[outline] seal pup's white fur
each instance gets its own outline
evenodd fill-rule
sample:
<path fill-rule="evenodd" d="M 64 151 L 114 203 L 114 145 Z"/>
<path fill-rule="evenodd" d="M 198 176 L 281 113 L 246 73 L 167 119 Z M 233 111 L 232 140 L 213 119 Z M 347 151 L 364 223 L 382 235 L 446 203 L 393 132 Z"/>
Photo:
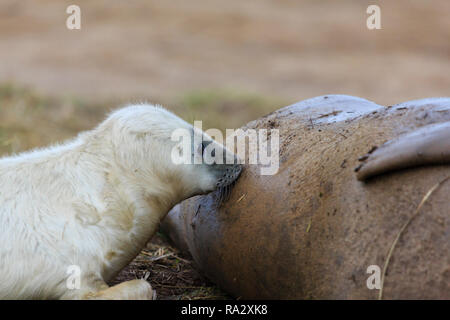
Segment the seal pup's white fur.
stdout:
<path fill-rule="evenodd" d="M 236 179 L 240 172 L 240 165 L 175 165 L 171 160 L 171 151 L 176 143 L 170 140 L 172 131 L 179 128 L 193 130 L 192 126 L 163 108 L 150 105 L 133 105 L 115 112 L 95 129 L 81 134 L 74 140 L 65 144 L 0 159 L 0 299 L 151 299 L 155 294 L 146 280 L 128 281 L 110 288 L 107 283 L 136 256 L 155 232 L 160 221 L 175 204 L 192 196 L 209 192 Z M 67 285 L 69 266 L 79 266 L 81 273 L 80 289 L 69 289 Z M 194 152 L 201 152 L 201 148 L 193 148 Z"/>

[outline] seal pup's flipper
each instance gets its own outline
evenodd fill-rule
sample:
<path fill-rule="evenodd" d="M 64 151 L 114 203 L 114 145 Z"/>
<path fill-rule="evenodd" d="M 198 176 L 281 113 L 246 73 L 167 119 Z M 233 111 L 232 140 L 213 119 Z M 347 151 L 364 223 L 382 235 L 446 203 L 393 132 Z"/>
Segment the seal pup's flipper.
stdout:
<path fill-rule="evenodd" d="M 360 158 L 363 162 L 359 167 L 354 170 L 357 172 L 357 179 L 362 181 L 374 176 L 388 172 L 401 169 L 424 165 L 450 164 L 450 122 L 445 122 L 425 126 L 392 140 L 388 141 L 380 147 Z"/>

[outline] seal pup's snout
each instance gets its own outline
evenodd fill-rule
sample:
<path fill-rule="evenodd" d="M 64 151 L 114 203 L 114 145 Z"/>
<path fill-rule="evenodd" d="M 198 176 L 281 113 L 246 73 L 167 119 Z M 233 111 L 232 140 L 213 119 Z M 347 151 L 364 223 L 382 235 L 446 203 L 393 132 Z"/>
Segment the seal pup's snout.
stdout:
<path fill-rule="evenodd" d="M 226 167 L 224 168 L 222 176 L 220 176 L 216 184 L 216 187 L 219 188 L 226 187 L 230 185 L 237 180 L 240 175 L 242 171 L 243 167 L 241 164 L 235 164 L 231 165 L 222 165 Z"/>
<path fill-rule="evenodd" d="M 234 185 L 236 181 L 239 177 L 244 167 L 240 164 L 234 164 L 232 165 L 223 165 L 225 168 L 222 175 L 218 179 L 216 185 L 216 190 L 218 190 L 219 199 L 219 203 L 223 203 L 225 201 L 229 198 Z"/>

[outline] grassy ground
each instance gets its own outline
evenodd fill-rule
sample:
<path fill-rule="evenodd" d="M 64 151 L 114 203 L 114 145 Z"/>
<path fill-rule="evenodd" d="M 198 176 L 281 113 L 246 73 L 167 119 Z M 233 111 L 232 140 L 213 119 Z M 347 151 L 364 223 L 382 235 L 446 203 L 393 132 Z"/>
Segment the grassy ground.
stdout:
<path fill-rule="evenodd" d="M 44 96 L 32 89 L 4 82 L 0 87 L 0 157 L 32 148 L 44 146 L 74 137 L 78 132 L 92 128 L 106 116 L 104 115 L 123 103 L 115 102 L 91 103 L 72 97 L 52 98 Z M 229 299 L 229 296 L 200 275 L 195 269 L 191 258 L 184 256 L 169 244 L 161 233 L 154 238 L 134 261 L 121 272 L 113 284 L 127 280 L 145 277 L 157 291 L 159 299 Z M 181 95 L 169 103 L 173 110 L 188 121 L 204 119 L 204 129 L 214 127 L 222 129 L 238 127 L 247 122 L 282 105 L 282 103 L 277 104 L 275 99 L 269 99 L 249 94 L 224 91 L 196 91 Z"/>
<path fill-rule="evenodd" d="M 219 300 L 230 299 L 232 298 L 198 273 L 195 269 L 192 261 L 190 257 L 182 255 L 177 249 L 173 247 L 165 240 L 165 236 L 158 233 L 134 261 L 123 270 L 111 284 L 116 284 L 128 280 L 143 278 L 148 280 L 157 293 L 157 299 L 172 300 L 197 300 L 210 299 Z"/>
<path fill-rule="evenodd" d="M 107 113 L 126 104 L 128 101 L 87 102 L 76 97 L 47 97 L 30 88 L 15 85 L 11 83 L 0 83 L 0 154 L 12 153 L 61 141 L 75 136 L 78 132 L 92 128 L 104 118 Z M 192 124 L 194 120 L 203 120 L 203 129 L 214 128 L 222 129 L 229 128 L 237 128 L 251 120 L 268 113 L 286 104 L 280 99 L 267 98 L 247 93 L 234 92 L 223 90 L 208 90 L 206 91 L 190 91 L 173 98 L 169 101 L 155 100 L 148 102 L 160 103 Z"/>

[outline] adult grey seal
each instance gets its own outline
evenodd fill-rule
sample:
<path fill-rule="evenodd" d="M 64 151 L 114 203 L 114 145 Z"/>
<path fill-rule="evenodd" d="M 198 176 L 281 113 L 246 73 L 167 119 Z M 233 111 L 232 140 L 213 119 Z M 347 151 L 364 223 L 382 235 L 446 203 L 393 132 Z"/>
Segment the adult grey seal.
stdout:
<path fill-rule="evenodd" d="M 449 156 L 450 98 L 434 98 L 409 102 L 387 107 L 359 98 L 339 95 L 329 95 L 306 100 L 284 108 L 250 123 L 243 128 L 275 128 L 280 130 L 280 164 L 278 173 L 273 176 L 262 176 L 257 165 L 246 165 L 228 200 L 222 204 L 217 193 L 196 197 L 183 202 L 172 210 L 164 222 L 164 228 L 177 245 L 190 253 L 202 272 L 234 296 L 249 299 L 375 299 L 381 297 L 375 280 L 374 286 L 368 285 L 372 276 L 383 281 L 383 299 L 450 299 L 450 205 L 448 201 L 450 182 L 444 179 L 450 175 Z M 361 167 L 355 174 L 354 167 Z"/>

